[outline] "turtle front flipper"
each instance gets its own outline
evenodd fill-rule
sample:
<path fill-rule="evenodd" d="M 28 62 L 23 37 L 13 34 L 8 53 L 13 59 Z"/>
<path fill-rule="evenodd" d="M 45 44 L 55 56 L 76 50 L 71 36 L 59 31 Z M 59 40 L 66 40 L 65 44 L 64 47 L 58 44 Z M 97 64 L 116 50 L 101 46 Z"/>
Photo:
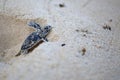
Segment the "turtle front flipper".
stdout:
<path fill-rule="evenodd" d="M 38 30 L 42 31 L 42 30 L 39 24 L 38 24 L 33 21 L 32 21 L 28 23 L 28 25 Z"/>

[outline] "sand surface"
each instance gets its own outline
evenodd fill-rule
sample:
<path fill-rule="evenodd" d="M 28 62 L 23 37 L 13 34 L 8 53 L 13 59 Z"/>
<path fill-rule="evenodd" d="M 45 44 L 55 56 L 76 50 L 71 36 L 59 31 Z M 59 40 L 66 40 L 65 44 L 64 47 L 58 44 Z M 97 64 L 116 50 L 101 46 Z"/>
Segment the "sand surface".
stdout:
<path fill-rule="evenodd" d="M 120 80 L 120 22 L 120 1 L 118 0 L 61 0 L 28 0 L 14 0 L 0 0 L 0 80 Z M 44 42 L 40 44 L 31 52 L 27 55 L 22 55 L 18 57 L 14 55 L 18 53 L 23 42 L 28 35 L 35 31 L 26 24 L 30 21 L 34 21 L 38 23 L 43 27 L 46 25 L 51 25 L 53 28 L 49 35 L 47 37 L 50 42 Z"/>

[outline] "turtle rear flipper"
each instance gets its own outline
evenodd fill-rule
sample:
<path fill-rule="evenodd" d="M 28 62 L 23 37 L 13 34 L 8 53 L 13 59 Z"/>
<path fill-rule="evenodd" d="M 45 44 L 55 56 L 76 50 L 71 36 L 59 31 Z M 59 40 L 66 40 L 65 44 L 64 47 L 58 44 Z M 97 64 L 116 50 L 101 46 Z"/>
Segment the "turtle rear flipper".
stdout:
<path fill-rule="evenodd" d="M 17 57 L 21 55 L 21 51 L 19 51 L 18 54 L 14 55 Z"/>
<path fill-rule="evenodd" d="M 28 54 L 28 50 L 21 50 L 18 52 L 19 53 L 15 55 L 16 57 L 22 55 L 20 54 L 24 55 Z"/>

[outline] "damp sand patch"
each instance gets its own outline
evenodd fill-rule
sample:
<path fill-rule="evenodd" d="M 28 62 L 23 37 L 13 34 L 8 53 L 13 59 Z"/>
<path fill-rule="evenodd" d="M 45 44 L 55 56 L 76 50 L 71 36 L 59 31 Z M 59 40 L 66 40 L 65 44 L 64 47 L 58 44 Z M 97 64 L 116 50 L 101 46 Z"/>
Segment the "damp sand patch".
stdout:
<path fill-rule="evenodd" d="M 17 19 L 14 17 L 4 15 L 0 15 L 0 62 L 3 61 L 7 61 L 16 56 L 13 56 L 18 53 L 23 42 L 28 35 L 34 31 L 35 30 L 31 28 L 27 25 L 27 21 L 28 22 L 32 20 L 37 22 L 41 24 L 42 25 L 44 25 L 46 22 L 46 20 L 40 19 L 39 18 L 35 19 Z"/>

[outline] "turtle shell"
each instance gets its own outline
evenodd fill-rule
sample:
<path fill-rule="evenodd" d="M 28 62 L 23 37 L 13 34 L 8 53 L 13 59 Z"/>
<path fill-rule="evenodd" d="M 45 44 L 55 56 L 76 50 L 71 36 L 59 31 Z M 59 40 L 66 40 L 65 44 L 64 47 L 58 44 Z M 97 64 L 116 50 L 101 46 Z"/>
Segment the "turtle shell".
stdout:
<path fill-rule="evenodd" d="M 42 41 L 42 37 L 40 37 L 38 32 L 34 32 L 30 34 L 25 40 L 21 48 L 21 50 L 25 50 L 28 49 L 26 50 L 30 49 L 39 42 Z"/>

